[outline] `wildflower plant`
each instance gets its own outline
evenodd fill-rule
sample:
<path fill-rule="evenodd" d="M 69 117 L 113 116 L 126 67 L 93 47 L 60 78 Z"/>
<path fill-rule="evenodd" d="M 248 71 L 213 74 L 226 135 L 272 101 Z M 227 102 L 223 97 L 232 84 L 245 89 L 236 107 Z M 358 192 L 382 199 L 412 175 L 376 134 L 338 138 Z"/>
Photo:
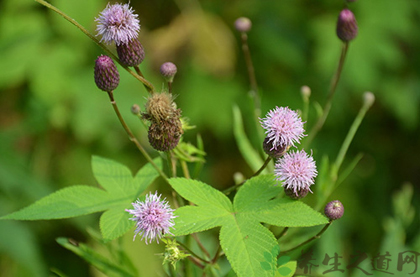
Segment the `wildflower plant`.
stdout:
<path fill-rule="evenodd" d="M 347 9 L 341 11 L 337 25 L 337 35 L 343 43 L 342 53 L 327 98 L 318 118 L 308 118 L 311 90 L 306 86 L 302 87 L 302 110 L 277 105 L 267 112 L 265 117 L 261 115 L 261 101 L 247 37 L 252 33 L 250 19 L 242 17 L 235 22 L 235 27 L 240 33 L 243 52 L 247 67 L 254 113 L 242 115 L 241 110 L 233 103 L 233 131 L 241 154 L 254 172 L 252 176 L 244 177 L 223 191 L 201 181 L 189 172 L 188 164 L 196 164 L 200 170 L 205 159 L 205 152 L 200 138 L 196 146 L 183 140 L 183 133 L 191 129 L 186 119 L 182 118 L 182 107 L 178 107 L 175 100 L 172 83 L 176 81 L 177 66 L 171 62 L 164 63 L 160 69 L 165 85 L 162 91 L 156 91 L 155 87 L 143 74 L 139 66 L 147 55 L 138 38 L 140 29 L 139 17 L 129 4 L 108 4 L 95 20 L 99 39 L 57 8 L 42 0 L 36 0 L 76 26 L 103 49 L 104 55 L 97 57 L 94 67 L 93 80 L 99 89 L 106 92 L 117 118 L 131 141 L 147 162 L 134 176 L 126 166 L 106 158 L 92 156 L 92 168 L 95 178 L 102 188 L 81 185 L 64 188 L 41 199 L 30 206 L 0 218 L 19 220 L 43 220 L 69 218 L 103 211 L 99 221 L 102 241 L 109 242 L 134 231 L 134 240 L 138 234 L 146 244 L 163 242 L 166 246 L 163 256 L 164 270 L 172 276 L 184 276 L 187 264 L 195 266 L 197 277 L 210 272 L 216 276 L 224 276 L 230 269 L 238 276 L 292 276 L 296 269 L 296 261 L 286 259 L 278 262 L 279 256 L 291 253 L 321 236 L 334 221 L 343 215 L 344 205 L 338 200 L 325 204 L 342 180 L 356 165 L 360 157 L 356 157 L 345 170 L 340 170 L 348 148 L 364 116 L 374 101 L 373 93 L 366 93 L 362 107 L 347 134 L 334 162 L 316 162 L 318 149 L 311 149 L 311 143 L 323 126 L 329 114 L 350 41 L 357 36 L 357 25 L 353 13 Z M 134 103 L 130 111 L 144 123 L 152 151 L 139 141 L 121 114 L 113 94 L 121 81 L 116 62 L 143 84 L 147 95 L 144 108 Z M 130 264 L 121 260 L 117 261 L 108 260 L 87 246 L 70 239 L 58 238 L 59 243 L 82 257 L 108 275 L 135 276 L 136 272 Z M 251 118 L 258 127 L 259 148 L 253 146 L 244 130 L 243 116 Z M 197 234 L 217 227 L 221 228 L 212 254 Z M 288 232 L 289 227 L 306 227 L 323 225 L 318 232 L 299 244 L 293 237 L 300 235 L 297 228 Z M 152 195 L 150 186 L 158 178 L 164 181 L 172 196 L 168 201 L 157 191 Z M 309 192 L 315 195 L 316 201 L 311 207 L 302 200 Z M 107 45 L 115 43 L 117 56 Z M 308 133 L 305 124 L 311 126 Z M 223 262 L 225 258 L 230 266 Z M 146 98 L 140 94 L 139 99 Z M 178 173 L 181 168 L 182 176 Z"/>

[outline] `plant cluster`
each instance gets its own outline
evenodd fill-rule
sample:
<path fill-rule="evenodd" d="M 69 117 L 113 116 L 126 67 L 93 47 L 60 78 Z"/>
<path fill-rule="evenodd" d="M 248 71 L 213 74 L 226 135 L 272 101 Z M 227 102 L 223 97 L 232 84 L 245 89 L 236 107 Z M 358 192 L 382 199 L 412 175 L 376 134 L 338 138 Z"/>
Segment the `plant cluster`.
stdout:
<path fill-rule="evenodd" d="M 52 5 L 42 0 L 36 1 L 58 13 L 85 33 L 103 49 L 105 54 L 96 58 L 94 69 L 94 81 L 99 89 L 106 92 L 116 115 L 129 138 L 148 162 L 133 176 L 128 168 L 114 161 L 96 156 L 92 157 L 92 168 L 94 176 L 103 189 L 86 186 L 74 186 L 62 189 L 17 212 L 1 217 L 1 219 L 32 220 L 68 218 L 103 211 L 100 220 L 101 240 L 108 242 L 121 237 L 135 226 L 134 240 L 138 234 L 146 244 L 163 242 L 167 247 L 162 255 L 165 272 L 171 276 L 183 276 L 188 265 L 192 264 L 197 275 L 210 274 L 221 276 L 227 275 L 230 269 L 219 262 L 226 258 L 235 274 L 241 276 L 292 276 L 296 270 L 296 261 L 279 262 L 279 257 L 303 246 L 320 237 L 333 222 L 343 216 L 345 206 L 338 200 L 328 202 L 331 194 L 356 165 L 360 157 L 356 157 L 345 170 L 340 170 L 348 148 L 365 114 L 374 101 L 373 93 L 365 93 L 362 108 L 351 126 L 334 163 L 323 163 L 319 169 L 309 145 L 322 128 L 328 116 L 350 42 L 357 36 L 358 27 L 353 14 L 347 7 L 340 12 L 337 22 L 337 36 L 343 43 L 342 53 L 326 101 L 317 118 L 308 118 L 311 90 L 306 85 L 301 88 L 303 108 L 299 110 L 275 106 L 263 118 L 260 114 L 261 97 L 255 77 L 248 40 L 252 25 L 251 19 L 241 17 L 233 24 L 239 33 L 250 80 L 250 95 L 255 114 L 247 115 L 259 126 L 261 146 L 258 150 L 253 147 L 244 131 L 241 111 L 234 105 L 234 132 L 242 157 L 256 170 L 252 176 L 238 180 L 228 189 L 220 191 L 198 179 L 198 174 L 191 175 L 188 167 L 196 166 L 198 173 L 203 164 L 205 154 L 200 138 L 196 146 L 183 140 L 183 134 L 191 129 L 176 103 L 172 84 L 176 80 L 177 66 L 170 62 L 163 63 L 159 70 L 166 83 L 162 91 L 157 91 L 153 85 L 142 73 L 140 66 L 146 55 L 143 47 L 138 38 L 140 27 L 139 17 L 128 4 L 108 4 L 95 20 L 97 24 L 97 36 L 92 35 L 75 21 Z M 144 108 L 134 103 L 131 110 L 140 120 L 147 130 L 149 143 L 156 151 L 150 154 L 136 137 L 122 116 L 114 96 L 121 80 L 115 61 L 143 84 L 148 95 Z M 125 261 L 116 262 L 99 255 L 86 255 L 94 250 L 81 243 L 77 243 L 69 239 L 59 238 L 58 242 L 77 254 L 108 275 L 129 276 L 137 275 L 136 269 Z M 325 225 L 318 233 L 288 249 L 283 249 L 282 238 L 296 235 L 296 229 L 288 231 L 289 227 L 308 227 Z M 215 253 L 210 252 L 196 234 L 216 227 L 221 228 Z M 157 178 L 161 178 L 173 191 L 171 203 L 156 191 L 153 195 L 148 188 Z M 316 194 L 316 202 L 313 208 L 301 200 L 309 193 Z M 308 122 L 313 126 L 306 135 L 304 125 Z M 111 44 L 115 44 L 117 56 L 107 47 Z M 324 214 L 318 212 L 324 208 Z"/>

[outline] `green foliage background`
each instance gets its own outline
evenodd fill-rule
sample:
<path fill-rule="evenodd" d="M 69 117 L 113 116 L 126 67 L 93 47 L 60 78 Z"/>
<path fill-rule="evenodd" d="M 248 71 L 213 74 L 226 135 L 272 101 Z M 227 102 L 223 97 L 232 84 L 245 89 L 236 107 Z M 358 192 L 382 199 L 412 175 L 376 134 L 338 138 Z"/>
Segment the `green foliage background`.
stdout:
<path fill-rule="evenodd" d="M 259 86 L 263 96 L 262 114 L 278 105 L 300 110 L 302 106 L 299 90 L 303 84 L 312 88 L 311 100 L 324 103 L 330 80 L 337 64 L 341 42 L 335 37 L 335 23 L 339 12 L 344 6 L 344 1 L 280 1 L 166 0 L 148 1 L 132 0 L 131 4 L 139 15 L 142 27 L 140 39 L 145 47 L 146 59 L 141 69 L 157 88 L 164 86 L 157 70 L 162 62 L 171 61 L 177 64 L 178 72 L 174 85 L 177 104 L 196 129 L 185 134 L 185 140 L 195 142 L 196 132 L 201 134 L 208 154 L 202 177 L 204 181 L 220 189 L 231 186 L 235 171 L 249 176 L 252 172 L 240 156 L 233 137 L 232 122 L 232 105 L 237 104 L 244 114 L 249 113 L 247 74 L 239 43 L 239 36 L 233 29 L 233 21 L 240 16 L 248 16 L 254 22 L 249 41 Z M 351 45 L 331 113 L 323 130 L 313 143 L 314 156 L 319 165 L 324 154 L 333 160 L 344 137 L 361 104 L 363 91 L 372 91 L 377 99 L 363 122 L 349 150 L 347 163 L 359 152 L 365 153 L 361 163 L 330 199 L 341 199 L 346 209 L 345 216 L 331 227 L 318 242 L 318 259 L 333 249 L 347 258 L 358 250 L 372 255 L 385 250 L 394 255 L 405 245 L 407 249 L 419 251 L 420 170 L 419 113 L 420 91 L 420 31 L 420 6 L 416 0 L 378 1 L 361 0 L 349 5 L 358 20 L 360 34 Z M 96 185 L 90 165 L 91 155 L 97 155 L 113 159 L 127 165 L 135 173 L 145 162 L 128 139 L 113 113 L 106 94 L 96 88 L 93 79 L 93 62 L 102 51 L 83 34 L 63 19 L 30 0 L 4 0 L 0 4 L 0 210 L 2 215 L 15 211 L 56 190 L 75 184 Z M 46 276 L 52 267 L 70 276 L 100 276 L 98 272 L 55 242 L 55 237 L 66 236 L 95 245 L 86 233 L 86 226 L 97 227 L 98 216 L 85 216 L 76 219 L 34 222 L 0 221 L 0 276 Z M 132 104 L 145 105 L 146 90 L 139 83 L 121 69 L 121 84 L 115 92 L 115 97 L 125 117 L 144 145 L 148 146 L 147 135 L 138 120 L 129 113 Z M 51 2 L 94 33 L 95 27 L 94 19 L 108 1 L 59 0 Z M 123 239 L 140 271 L 145 277 L 158 273 L 161 259 L 153 254 L 163 250 L 161 245 L 145 247 L 141 241 L 132 242 L 131 233 Z M 410 200 L 410 186 L 398 194 L 404 184 L 412 184 L 415 215 L 411 219 L 407 217 Z M 158 182 L 153 188 L 166 193 L 170 188 Z M 247 133 L 252 134 L 253 128 L 251 121 L 245 121 Z M 306 125 L 311 126 L 316 113 L 312 105 L 311 118 Z M 258 148 L 260 142 L 253 141 Z"/>

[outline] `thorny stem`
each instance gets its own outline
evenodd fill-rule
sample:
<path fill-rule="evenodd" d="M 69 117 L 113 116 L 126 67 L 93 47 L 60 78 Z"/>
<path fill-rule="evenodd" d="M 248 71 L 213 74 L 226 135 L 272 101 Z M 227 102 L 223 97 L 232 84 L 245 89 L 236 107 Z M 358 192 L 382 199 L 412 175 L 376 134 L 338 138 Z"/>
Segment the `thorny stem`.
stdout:
<path fill-rule="evenodd" d="M 307 140 L 303 142 L 304 146 L 302 147 L 304 148 L 310 145 L 310 144 L 324 124 L 331 108 L 334 95 L 341 75 L 347 52 L 348 52 L 349 43 L 345 42 L 343 45 L 339 62 L 338 67 L 332 80 L 328 96 L 325 104 L 323 108 L 323 112 L 321 116 L 313 127 L 309 133 Z"/>
<path fill-rule="evenodd" d="M 244 184 L 247 180 L 259 175 L 267 166 L 271 160 L 271 157 L 268 156 L 264 163 L 258 171 L 254 173 L 251 177 L 246 180 L 227 189 L 222 192 L 227 195 L 232 191 L 238 188 Z"/>
<path fill-rule="evenodd" d="M 305 241 L 292 248 L 285 251 L 282 251 L 278 254 L 280 255 L 286 253 L 287 253 L 296 249 L 316 239 L 319 239 L 321 236 L 328 228 L 332 223 L 334 221 L 330 221 L 330 222 L 326 224 L 322 230 L 312 237 Z"/>
<path fill-rule="evenodd" d="M 117 56 L 116 56 L 102 43 L 94 36 L 81 25 L 76 21 L 60 10 L 54 6 L 47 2 L 43 0 L 35 0 L 35 1 L 48 8 L 52 10 L 63 17 L 65 19 L 75 26 L 80 30 L 92 40 L 100 47 L 106 52 L 106 54 L 116 61 L 127 71 L 133 76 L 141 82 L 143 83 L 143 84 L 149 92 L 153 93 L 155 90 L 153 85 L 147 80 L 144 77 L 137 74 L 130 69 L 126 66 L 121 63 Z"/>
<path fill-rule="evenodd" d="M 128 135 L 130 140 L 136 145 L 139 150 L 150 164 L 154 167 L 157 172 L 161 175 L 163 179 L 167 181 L 167 177 L 165 173 L 154 163 L 152 159 L 135 137 L 130 129 L 127 125 L 123 118 L 115 101 L 113 96 L 113 92 L 109 91 L 108 93 L 111 103 L 118 118 L 123 127 Z"/>

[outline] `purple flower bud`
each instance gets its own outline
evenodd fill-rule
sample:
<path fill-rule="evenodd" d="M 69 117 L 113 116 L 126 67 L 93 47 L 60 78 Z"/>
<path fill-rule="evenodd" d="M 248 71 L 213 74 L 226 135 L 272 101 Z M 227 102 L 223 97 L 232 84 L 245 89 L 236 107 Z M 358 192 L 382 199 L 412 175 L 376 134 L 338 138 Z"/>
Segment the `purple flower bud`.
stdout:
<path fill-rule="evenodd" d="M 294 192 L 293 188 L 288 188 L 284 187 L 284 191 L 286 195 L 292 199 L 296 200 L 299 199 L 304 198 L 308 193 L 309 192 L 309 188 L 305 187 L 299 190 L 296 190 L 296 192 Z"/>
<path fill-rule="evenodd" d="M 122 43 L 116 47 L 117 52 L 121 63 L 127 66 L 138 66 L 143 61 L 145 56 L 144 49 L 142 45 L 138 40 L 139 39 L 133 39 L 127 43 Z"/>
<path fill-rule="evenodd" d="M 176 65 L 171 62 L 166 62 L 161 65 L 160 70 L 161 75 L 164 77 L 167 82 L 172 82 L 174 77 L 177 72 L 177 68 Z"/>
<path fill-rule="evenodd" d="M 348 42 L 352 40 L 357 36 L 358 32 L 358 28 L 356 20 L 354 15 L 349 9 L 345 9 L 340 12 L 340 13 L 338 18 L 336 31 L 338 38 L 344 42 Z"/>
<path fill-rule="evenodd" d="M 286 151 L 289 148 L 284 145 L 279 146 L 281 147 L 274 148 L 273 144 L 273 140 L 270 140 L 269 136 L 264 139 L 263 145 L 263 149 L 265 153 L 269 156 L 274 159 L 277 159 L 283 156 Z"/>
<path fill-rule="evenodd" d="M 94 72 L 94 76 L 95 82 L 98 88 L 104 91 L 110 92 L 114 90 L 118 86 L 120 78 L 119 73 L 116 66 L 111 58 L 105 55 L 101 55 L 96 59 L 95 63 Z"/>
<path fill-rule="evenodd" d="M 236 30 L 240 32 L 247 32 L 251 29 L 252 25 L 252 23 L 250 19 L 245 17 L 241 17 L 236 20 L 234 25 L 235 25 Z"/>
<path fill-rule="evenodd" d="M 338 200 L 336 200 L 329 202 L 325 207 L 324 214 L 331 220 L 336 220 L 342 217 L 344 213 L 344 207 L 342 203 Z"/>

